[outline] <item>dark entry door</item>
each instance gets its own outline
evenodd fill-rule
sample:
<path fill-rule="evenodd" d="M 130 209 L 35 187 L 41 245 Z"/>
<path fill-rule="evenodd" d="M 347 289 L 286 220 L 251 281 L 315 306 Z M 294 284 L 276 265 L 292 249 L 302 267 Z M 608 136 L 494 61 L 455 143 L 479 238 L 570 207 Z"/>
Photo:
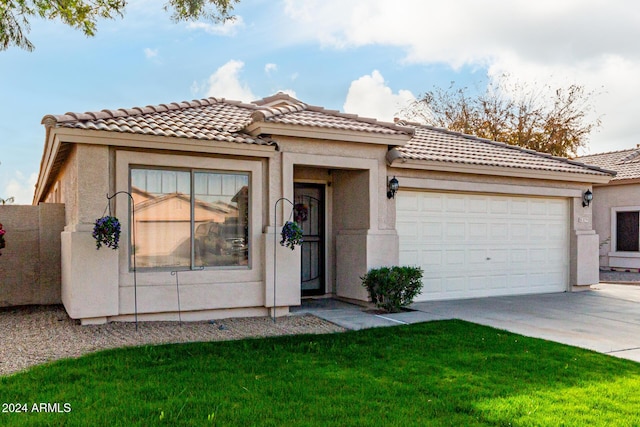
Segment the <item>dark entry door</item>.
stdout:
<path fill-rule="evenodd" d="M 325 189 L 323 184 L 294 184 L 294 220 L 299 223 L 303 231 L 303 242 L 301 248 L 301 290 L 302 296 L 321 295 L 325 293 L 324 249 L 325 234 L 324 227 L 325 217 L 324 197 Z"/>

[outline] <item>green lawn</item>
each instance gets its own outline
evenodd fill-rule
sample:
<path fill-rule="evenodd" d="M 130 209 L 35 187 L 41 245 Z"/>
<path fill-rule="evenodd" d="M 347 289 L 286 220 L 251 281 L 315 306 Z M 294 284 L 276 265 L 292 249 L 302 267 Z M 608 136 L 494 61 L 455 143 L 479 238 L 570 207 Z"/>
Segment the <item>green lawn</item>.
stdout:
<path fill-rule="evenodd" d="M 460 321 L 443 321 L 328 335 L 310 335 L 236 341 L 129 348 L 100 352 L 77 359 L 60 361 L 0 379 L 0 400 L 4 403 L 26 403 L 30 411 L 35 403 L 59 403 L 61 411 L 72 409 L 67 413 L 0 413 L 0 425 L 138 426 L 175 425 L 360 426 L 463 426 L 480 425 L 503 426 L 640 426 L 640 364 L 587 351 Z"/>

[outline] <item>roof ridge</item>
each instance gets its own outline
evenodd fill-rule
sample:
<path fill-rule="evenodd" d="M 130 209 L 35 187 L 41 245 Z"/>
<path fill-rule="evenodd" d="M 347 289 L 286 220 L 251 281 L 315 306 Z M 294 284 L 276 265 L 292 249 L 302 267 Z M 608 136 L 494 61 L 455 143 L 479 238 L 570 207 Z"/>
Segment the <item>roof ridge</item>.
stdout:
<path fill-rule="evenodd" d="M 253 101 L 252 106 L 254 110 L 251 116 L 252 122 L 259 122 L 287 114 L 305 111 L 316 112 L 342 118 L 354 120 L 359 122 L 381 126 L 395 131 L 413 134 L 415 129 L 389 122 L 384 121 L 380 121 L 374 118 L 362 117 L 356 114 L 346 113 L 326 108 L 305 103 L 281 91 L 276 94 L 259 100 Z M 274 106 L 265 106 L 264 104 L 276 102 L 274 101 L 284 101 L 284 105 Z"/>
<path fill-rule="evenodd" d="M 53 126 L 56 124 L 77 121 L 94 120 L 134 116 L 153 113 L 169 111 L 182 110 L 190 108 L 213 105 L 224 102 L 237 105 L 243 103 L 231 101 L 227 101 L 223 98 L 208 97 L 210 98 L 196 99 L 189 101 L 173 102 L 168 104 L 148 105 L 144 107 L 137 107 L 113 109 L 104 109 L 100 111 L 86 112 L 84 113 L 70 112 L 60 115 L 45 115 L 41 122 L 46 126 Z M 256 108 L 255 106 L 243 105 L 243 106 Z"/>
<path fill-rule="evenodd" d="M 638 148 L 636 148 L 628 155 L 617 162 L 616 163 L 616 164 L 625 163 L 630 161 L 640 156 L 640 149 Z"/>
<path fill-rule="evenodd" d="M 459 136 L 468 139 L 490 144 L 496 146 L 531 154 L 541 157 L 552 159 L 576 166 L 584 167 L 588 169 L 609 174 L 615 176 L 617 172 L 569 159 L 564 157 L 554 156 L 548 153 L 545 153 L 518 146 L 488 139 L 455 131 L 423 124 L 417 124 L 416 126 L 447 134 Z"/>
<path fill-rule="evenodd" d="M 357 114 L 342 112 L 338 110 L 325 109 L 324 107 L 308 105 L 307 108 L 310 111 L 319 112 L 338 117 L 350 119 L 370 124 L 374 124 L 402 132 L 407 132 L 412 134 L 416 131 L 412 127 L 386 121 L 381 121 L 374 118 L 364 117 Z"/>
<path fill-rule="evenodd" d="M 263 106 L 256 104 L 252 106 L 256 109 L 252 115 L 252 119 L 254 119 L 254 115 L 258 120 L 263 121 L 270 118 L 283 115 L 289 113 L 304 111 L 308 107 L 304 102 L 298 101 L 299 102 L 284 105 L 276 106 Z"/>
<path fill-rule="evenodd" d="M 635 151 L 640 149 L 640 147 L 636 147 L 634 148 L 625 149 L 621 150 L 617 150 L 605 152 L 598 153 L 588 154 L 581 156 L 577 156 L 574 158 L 582 158 L 589 157 L 606 155 L 615 154 L 626 152 L 628 152 Z"/>

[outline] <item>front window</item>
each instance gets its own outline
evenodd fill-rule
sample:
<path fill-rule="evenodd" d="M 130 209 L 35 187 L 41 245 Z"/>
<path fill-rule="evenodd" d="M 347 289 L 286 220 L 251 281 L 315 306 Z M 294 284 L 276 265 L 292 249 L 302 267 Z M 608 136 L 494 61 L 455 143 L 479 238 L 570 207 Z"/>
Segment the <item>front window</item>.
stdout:
<path fill-rule="evenodd" d="M 131 190 L 135 206 L 135 234 L 136 266 L 142 268 L 188 268 L 243 266 L 248 266 L 249 240 L 249 174 L 205 171 L 132 168 L 131 173 Z"/>
<path fill-rule="evenodd" d="M 636 252 L 640 251 L 640 224 L 639 211 L 616 211 L 616 251 L 623 252 Z"/>

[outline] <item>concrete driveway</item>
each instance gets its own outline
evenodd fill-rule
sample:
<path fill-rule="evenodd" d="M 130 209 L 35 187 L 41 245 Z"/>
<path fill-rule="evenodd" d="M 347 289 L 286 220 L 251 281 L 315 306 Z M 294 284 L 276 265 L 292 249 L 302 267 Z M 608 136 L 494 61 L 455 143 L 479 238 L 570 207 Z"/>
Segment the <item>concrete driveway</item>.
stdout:
<path fill-rule="evenodd" d="M 541 338 L 588 349 L 640 362 L 640 286 L 605 284 L 593 285 L 591 290 L 579 292 L 486 298 L 463 300 L 414 303 L 411 307 L 419 311 L 422 318 L 426 315 L 433 319 L 449 319 L 456 318 L 513 332 L 527 336 Z"/>
<path fill-rule="evenodd" d="M 600 284 L 580 292 L 483 298 L 463 300 L 441 301 L 415 303 L 410 307 L 417 311 L 391 314 L 373 314 L 362 307 L 331 299 L 304 300 L 302 307 L 295 310 L 301 313 L 309 312 L 319 317 L 351 330 L 456 318 L 509 331 L 528 336 L 554 341 L 640 362 L 640 286 L 607 284 Z"/>

